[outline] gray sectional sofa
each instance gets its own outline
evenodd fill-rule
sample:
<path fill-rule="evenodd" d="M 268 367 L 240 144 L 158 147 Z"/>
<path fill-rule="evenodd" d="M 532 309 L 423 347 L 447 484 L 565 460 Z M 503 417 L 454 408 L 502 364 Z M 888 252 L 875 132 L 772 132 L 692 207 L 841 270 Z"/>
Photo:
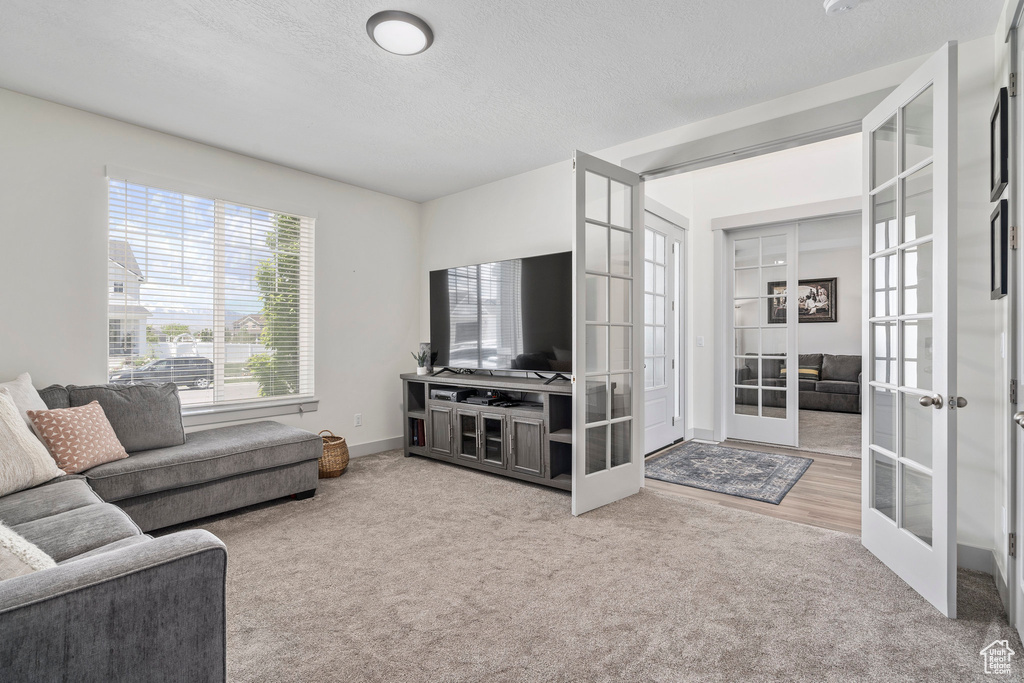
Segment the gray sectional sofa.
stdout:
<path fill-rule="evenodd" d="M 96 387 L 51 386 L 39 392 L 50 409 L 99 401 L 130 456 L 0 498 L 0 520 L 51 556 L 59 566 L 0 581 L 0 681 L 224 681 L 226 676 L 225 609 L 226 548 L 214 535 L 202 530 L 180 531 L 153 539 L 144 532 L 292 494 L 311 496 L 316 490 L 322 442 L 318 435 L 274 422 L 259 422 L 184 434 L 174 386 Z M 136 447 L 169 441 L 181 443 L 140 450 Z"/>
<path fill-rule="evenodd" d="M 861 413 L 862 391 L 862 360 L 860 355 L 800 354 L 798 363 L 801 368 L 817 368 L 820 378 L 815 380 L 799 378 L 799 409 L 804 410 L 813 410 L 854 413 Z M 736 370 L 736 403 L 740 405 L 757 405 L 757 390 L 738 388 L 744 386 L 754 386 L 758 385 L 757 358 L 749 358 Z M 783 359 L 761 359 L 762 376 L 760 380 L 762 386 L 786 386 L 785 379 L 782 375 Z M 784 392 L 766 392 L 764 406 L 783 407 Z"/>

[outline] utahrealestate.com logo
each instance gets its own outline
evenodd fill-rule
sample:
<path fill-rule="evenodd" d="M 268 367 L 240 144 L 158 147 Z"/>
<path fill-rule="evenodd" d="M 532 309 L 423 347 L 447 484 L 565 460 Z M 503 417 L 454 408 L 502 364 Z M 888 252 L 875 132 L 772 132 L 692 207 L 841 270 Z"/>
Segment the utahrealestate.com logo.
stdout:
<path fill-rule="evenodd" d="M 996 640 L 981 650 L 980 654 L 983 658 L 984 662 L 984 674 L 1011 674 L 1011 659 L 1016 653 L 1010 648 L 1007 640 Z"/>

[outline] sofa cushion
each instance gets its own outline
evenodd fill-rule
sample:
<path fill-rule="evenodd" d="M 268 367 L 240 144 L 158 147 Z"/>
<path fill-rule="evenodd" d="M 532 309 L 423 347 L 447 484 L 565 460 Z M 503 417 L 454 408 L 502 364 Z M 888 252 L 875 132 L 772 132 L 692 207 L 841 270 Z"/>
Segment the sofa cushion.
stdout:
<path fill-rule="evenodd" d="M 26 424 L 8 389 L 0 386 L 0 496 L 6 495 L 36 486 L 64 474 L 57 467 L 47 450 Z"/>
<path fill-rule="evenodd" d="M 14 526 L 13 530 L 36 545 L 58 563 L 64 560 L 128 537 L 143 533 L 125 512 L 111 504 L 101 503 L 74 509 Z"/>
<path fill-rule="evenodd" d="M 812 380 L 800 379 L 799 384 L 799 391 L 805 392 L 812 392 L 816 390 L 816 386 L 817 382 Z"/>
<path fill-rule="evenodd" d="M 0 498 L 0 522 L 12 526 L 61 513 L 74 509 L 104 502 L 92 490 L 83 479 L 73 479 L 67 478 L 53 483 L 22 491 Z"/>
<path fill-rule="evenodd" d="M 6 389 L 17 408 L 22 420 L 31 428 L 31 423 L 27 415 L 28 410 L 45 410 L 46 405 L 33 386 L 29 373 L 23 373 L 14 380 L 0 383 L 0 388 Z"/>
<path fill-rule="evenodd" d="M 221 479 L 235 475 L 319 458 L 322 454 L 322 441 L 320 437 L 307 431 L 271 421 L 264 421 L 189 433 L 184 445 L 135 453 L 126 459 L 98 466 L 85 473 L 92 487 L 104 500 L 111 502 L 148 494 Z"/>
<path fill-rule="evenodd" d="M 54 384 L 37 391 L 45 404 L 47 409 L 62 409 L 71 407 L 67 388 L 62 385 Z"/>
<path fill-rule="evenodd" d="M 786 378 L 765 378 L 762 382 L 762 386 L 775 387 L 786 387 Z"/>
<path fill-rule="evenodd" d="M 149 536 L 144 534 L 131 536 L 124 538 L 61 561 L 59 564 L 64 564 L 91 557 L 115 550 L 146 542 L 153 539 Z"/>
<path fill-rule="evenodd" d="M 98 401 L 121 443 L 129 453 L 185 444 L 185 436 L 177 387 L 174 383 L 158 384 L 69 386 L 68 390 L 71 407 L 86 405 L 92 401 Z"/>
<path fill-rule="evenodd" d="M 59 468 L 68 473 L 81 472 L 103 463 L 128 457 L 98 402 L 94 401 L 87 405 L 65 409 L 37 411 L 28 411 L 35 430 Z"/>
<path fill-rule="evenodd" d="M 816 367 L 820 369 L 823 363 L 823 354 L 800 354 L 798 362 L 801 367 Z"/>
<path fill-rule="evenodd" d="M 821 380 L 834 380 L 850 382 L 858 382 L 860 374 L 862 370 L 862 363 L 861 356 L 857 355 L 838 355 L 824 354 L 822 365 L 822 369 Z"/>
<path fill-rule="evenodd" d="M 860 385 L 858 382 L 832 381 L 824 380 L 817 383 L 816 388 L 816 392 L 828 393 L 856 395 L 860 393 Z"/>

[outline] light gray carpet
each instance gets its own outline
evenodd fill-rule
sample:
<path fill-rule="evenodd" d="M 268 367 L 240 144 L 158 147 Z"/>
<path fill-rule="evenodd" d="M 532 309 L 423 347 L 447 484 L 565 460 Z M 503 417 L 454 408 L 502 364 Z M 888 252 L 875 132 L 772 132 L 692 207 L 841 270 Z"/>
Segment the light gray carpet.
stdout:
<path fill-rule="evenodd" d="M 959 620 L 946 620 L 868 553 L 853 536 L 647 491 L 581 517 L 570 516 L 568 494 L 393 452 L 353 459 L 345 476 L 322 481 L 315 499 L 268 504 L 201 524 L 225 541 L 228 549 L 228 665 L 231 681 L 984 681 L 979 650 L 995 639 L 1008 638 L 1017 653 L 1024 650 L 1002 614 L 990 576 L 961 572 Z"/>
<path fill-rule="evenodd" d="M 799 450 L 857 458 L 861 457 L 861 414 L 822 411 L 802 410 L 799 413 Z"/>

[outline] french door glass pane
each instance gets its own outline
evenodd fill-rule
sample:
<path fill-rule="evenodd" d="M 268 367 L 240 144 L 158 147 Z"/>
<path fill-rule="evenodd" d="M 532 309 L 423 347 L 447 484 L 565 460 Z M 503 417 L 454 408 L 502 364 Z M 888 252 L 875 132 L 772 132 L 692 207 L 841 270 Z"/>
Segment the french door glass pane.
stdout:
<path fill-rule="evenodd" d="M 929 390 L 933 388 L 932 345 L 933 341 L 931 320 L 904 321 L 903 334 L 903 344 L 904 372 L 901 384 L 905 386 Z"/>
<path fill-rule="evenodd" d="M 630 416 L 632 404 L 632 374 L 622 374 L 620 375 L 612 375 L 610 379 L 611 383 L 612 396 L 611 405 L 611 418 L 613 419 Z"/>
<path fill-rule="evenodd" d="M 610 261 L 611 265 L 610 272 L 616 275 L 630 276 L 631 272 L 632 249 L 631 248 L 631 233 L 620 230 L 611 229 L 610 234 Z"/>
<path fill-rule="evenodd" d="M 761 329 L 762 350 L 761 351 L 763 355 L 776 356 L 781 356 L 786 355 L 788 331 L 785 327 L 779 326 Z"/>
<path fill-rule="evenodd" d="M 609 278 L 609 299 L 610 307 L 609 312 L 610 320 L 616 322 L 632 322 L 631 305 L 632 305 L 631 292 L 631 281 L 627 279 L 617 278 Z"/>
<path fill-rule="evenodd" d="M 762 391 L 762 416 L 767 418 L 784 419 L 787 417 L 787 410 L 786 391 L 764 388 Z"/>
<path fill-rule="evenodd" d="M 871 451 L 872 460 L 871 464 L 872 480 L 872 496 L 871 507 L 877 510 L 892 520 L 896 519 L 895 501 L 896 485 L 896 471 L 895 462 L 890 458 L 876 452 Z"/>
<path fill-rule="evenodd" d="M 759 391 L 755 388 L 737 388 L 735 391 L 735 400 L 734 409 L 736 414 L 758 416 L 758 397 Z"/>
<path fill-rule="evenodd" d="M 608 209 L 608 179 L 592 172 L 586 172 L 586 179 L 585 196 L 586 206 L 585 215 L 586 219 L 607 223 L 609 218 Z M 590 237 L 588 233 L 587 239 L 589 244 Z"/>
<path fill-rule="evenodd" d="M 873 259 L 873 288 L 874 292 L 873 317 L 887 317 L 897 315 L 898 308 L 897 257 L 894 253 L 890 255 Z"/>
<path fill-rule="evenodd" d="M 735 271 L 735 277 L 734 298 L 747 298 L 760 296 L 761 288 L 759 281 L 759 269 L 755 268 Z"/>
<path fill-rule="evenodd" d="M 608 326 L 587 324 L 586 329 L 586 372 L 591 373 L 602 373 L 607 372 L 608 364 Z"/>
<path fill-rule="evenodd" d="M 903 251 L 904 309 L 905 314 L 910 315 L 933 312 L 932 281 L 933 246 L 930 241 L 915 247 L 909 248 Z"/>
<path fill-rule="evenodd" d="M 608 425 L 603 425 L 586 429 L 586 474 L 590 474 L 608 469 L 607 468 L 607 441 Z"/>
<path fill-rule="evenodd" d="M 892 452 L 896 452 L 895 434 L 897 414 L 896 393 L 891 390 L 877 387 L 872 389 L 871 396 L 871 410 L 872 428 L 871 443 Z"/>
<path fill-rule="evenodd" d="M 631 192 L 629 187 L 612 179 L 610 183 L 610 223 L 614 226 L 626 228 L 631 228 Z"/>
<path fill-rule="evenodd" d="M 760 260 L 759 255 L 759 238 L 753 238 L 751 239 L 739 239 L 734 242 L 734 253 L 735 267 L 739 268 L 755 266 L 759 264 Z"/>
<path fill-rule="evenodd" d="M 735 355 L 757 355 L 759 351 L 759 329 L 738 329 L 735 331 L 736 339 L 736 346 Z"/>
<path fill-rule="evenodd" d="M 756 327 L 759 323 L 758 315 L 760 308 L 760 299 L 736 299 L 734 302 L 734 325 L 738 327 Z"/>
<path fill-rule="evenodd" d="M 928 474 L 920 472 L 911 467 L 901 464 L 902 474 L 902 527 L 929 545 L 932 543 L 932 477 Z"/>
<path fill-rule="evenodd" d="M 933 234 L 933 165 L 929 164 L 904 180 L 904 243 Z"/>
<path fill-rule="evenodd" d="M 607 407 L 608 400 L 607 379 L 602 377 L 600 378 L 592 378 L 587 380 L 587 404 L 586 421 L 588 424 L 602 421 L 607 419 L 608 410 Z"/>
<path fill-rule="evenodd" d="M 608 272 L 608 228 L 587 222 L 586 229 L 586 270 L 603 273 Z"/>
<path fill-rule="evenodd" d="M 872 179 L 872 188 L 878 187 L 896 176 L 897 170 L 897 117 L 894 115 L 872 133 L 872 157 L 874 161 Z"/>
<path fill-rule="evenodd" d="M 787 237 L 784 235 L 776 235 L 762 238 L 761 243 L 762 259 L 761 263 L 764 265 L 785 265 L 787 262 Z"/>
<path fill-rule="evenodd" d="M 872 253 L 895 247 L 898 242 L 898 235 L 896 215 L 896 187 L 893 185 L 879 192 L 872 197 L 873 237 Z"/>
<path fill-rule="evenodd" d="M 631 341 L 632 331 L 630 327 L 614 326 L 609 329 L 609 347 L 610 353 L 609 372 L 615 372 L 627 371 L 631 369 Z"/>
<path fill-rule="evenodd" d="M 587 292 L 586 303 L 586 321 L 591 322 L 607 322 L 609 309 L 608 302 L 608 276 L 587 274 L 586 279 Z"/>
<path fill-rule="evenodd" d="M 933 155 L 934 117 L 934 88 L 930 86 L 904 108 L 904 162 L 902 170 L 908 170 Z"/>
<path fill-rule="evenodd" d="M 897 323 L 878 323 L 872 325 L 873 332 L 874 362 L 874 380 L 888 384 L 898 384 L 897 335 Z"/>
<path fill-rule="evenodd" d="M 630 463 L 631 423 L 630 421 L 614 423 L 611 426 L 611 451 L 610 455 L 611 463 L 611 468 Z"/>
<path fill-rule="evenodd" d="M 907 393 L 901 395 L 903 415 L 900 455 L 929 468 L 932 466 L 932 424 L 936 410 L 933 406 L 921 406 L 919 402 L 921 396 Z"/>

